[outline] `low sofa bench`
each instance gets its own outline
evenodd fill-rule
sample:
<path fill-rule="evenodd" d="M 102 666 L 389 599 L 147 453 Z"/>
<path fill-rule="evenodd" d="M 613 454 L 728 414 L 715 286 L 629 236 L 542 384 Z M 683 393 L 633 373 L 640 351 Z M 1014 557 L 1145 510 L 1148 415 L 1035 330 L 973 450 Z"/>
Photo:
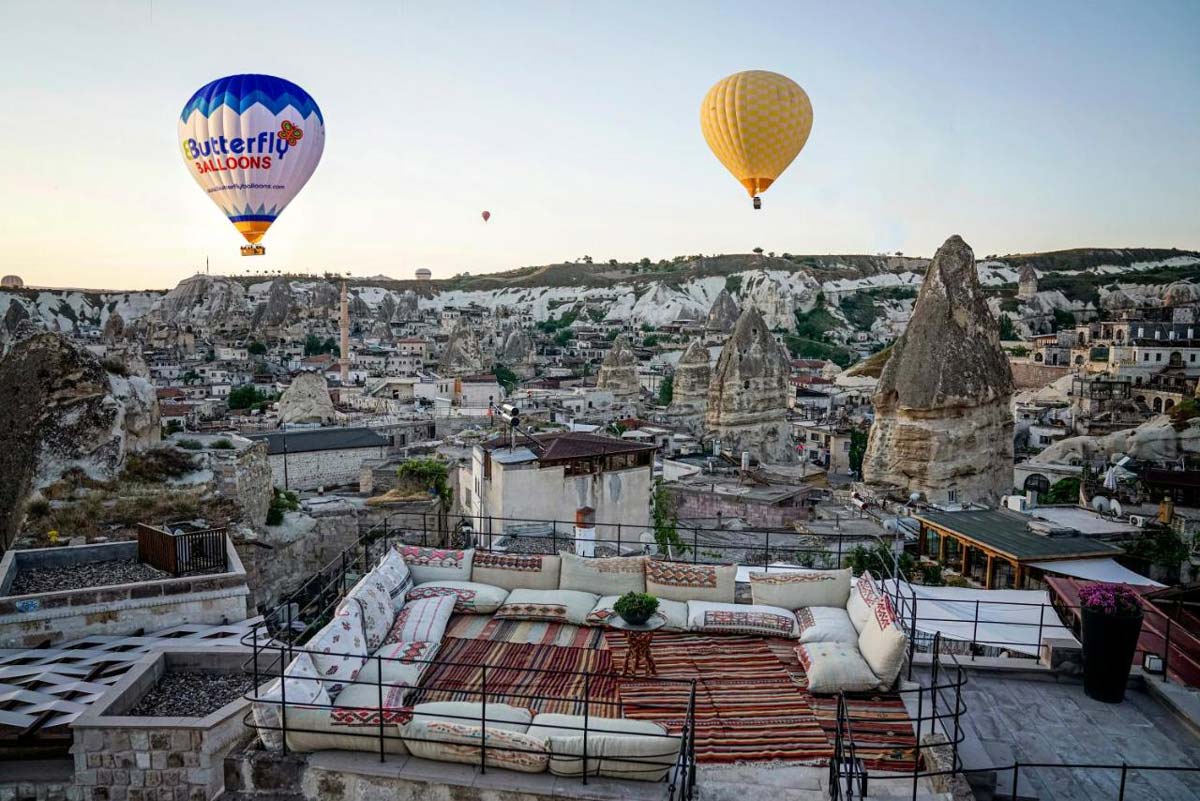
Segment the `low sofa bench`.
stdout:
<path fill-rule="evenodd" d="M 549 714 L 498 703 L 452 702 L 405 704 L 434 660 L 451 614 L 489 614 L 501 619 L 603 626 L 612 618 L 615 601 L 627 591 L 648 592 L 658 597 L 665 631 L 756 635 L 797 640 L 796 653 L 807 674 L 810 693 L 888 689 L 895 683 L 908 645 L 887 597 L 879 593 L 869 572 L 854 581 L 849 570 L 750 573 L 752 604 L 734 603 L 736 566 L 681 563 L 638 557 L 584 558 L 573 554 L 531 555 L 395 546 L 344 596 L 330 622 L 307 641 L 279 678 L 259 690 L 252 710 L 265 747 L 281 749 L 285 730 L 288 748 L 299 753 L 329 749 L 379 751 L 382 732 L 386 752 L 478 765 L 484 753 L 488 765 L 574 777 L 584 773 L 584 717 Z M 586 728 L 588 775 L 660 781 L 677 759 L 682 740 L 654 722 L 590 716 Z"/>

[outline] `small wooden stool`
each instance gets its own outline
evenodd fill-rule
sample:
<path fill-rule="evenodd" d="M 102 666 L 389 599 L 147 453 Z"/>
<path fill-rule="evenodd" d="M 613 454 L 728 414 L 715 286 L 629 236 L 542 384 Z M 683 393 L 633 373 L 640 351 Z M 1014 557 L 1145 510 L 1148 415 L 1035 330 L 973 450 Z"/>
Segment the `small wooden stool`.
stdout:
<path fill-rule="evenodd" d="M 611 627 L 625 633 L 627 648 L 621 675 L 624 677 L 657 676 L 657 670 L 651 652 L 651 646 L 655 632 L 666 624 L 666 618 L 656 613 L 646 623 L 638 625 L 629 624 L 618 616 L 613 618 L 609 623 Z"/>

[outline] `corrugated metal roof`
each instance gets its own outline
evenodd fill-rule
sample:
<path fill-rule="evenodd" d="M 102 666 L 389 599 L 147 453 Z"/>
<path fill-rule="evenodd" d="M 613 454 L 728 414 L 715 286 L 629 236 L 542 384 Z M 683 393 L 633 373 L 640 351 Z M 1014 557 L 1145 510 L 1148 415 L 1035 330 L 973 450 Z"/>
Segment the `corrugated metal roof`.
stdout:
<path fill-rule="evenodd" d="M 1019 561 L 1025 560 L 1119 555 L 1125 552 L 1119 547 L 1081 536 L 1042 536 L 1028 528 L 1029 517 L 1002 510 L 969 510 L 955 512 L 924 511 L 914 515 L 919 520 L 950 531 L 995 551 L 1012 557 Z"/>
<path fill-rule="evenodd" d="M 655 450 L 655 445 L 637 443 L 600 435 L 580 432 L 562 432 L 551 434 L 536 434 L 536 443 L 527 437 L 520 437 L 517 442 L 531 451 L 542 461 L 590 457 L 595 456 L 647 452 Z M 483 443 L 483 447 L 495 455 L 495 451 L 508 446 L 508 437 L 502 437 Z"/>
<path fill-rule="evenodd" d="M 338 427 L 290 431 L 281 431 L 246 435 L 251 440 L 266 440 L 270 455 L 285 453 L 286 438 L 286 451 L 291 454 L 317 451 L 381 447 L 389 445 L 391 440 L 368 428 L 342 428 Z"/>

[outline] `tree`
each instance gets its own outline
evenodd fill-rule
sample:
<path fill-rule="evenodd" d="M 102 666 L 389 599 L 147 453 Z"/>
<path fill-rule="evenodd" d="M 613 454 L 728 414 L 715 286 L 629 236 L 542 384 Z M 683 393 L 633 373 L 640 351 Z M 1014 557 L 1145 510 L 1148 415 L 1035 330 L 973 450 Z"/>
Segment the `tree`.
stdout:
<path fill-rule="evenodd" d="M 652 498 L 654 537 L 660 551 L 665 554 L 673 550 L 672 555 L 677 556 L 686 553 L 687 549 L 678 534 L 678 518 L 673 499 L 666 487 L 661 479 L 656 479 L 655 488 Z"/>
<path fill-rule="evenodd" d="M 999 320 L 999 338 L 1003 341 L 1011 341 L 1017 338 L 1011 318 L 1007 313 L 1001 313 Z"/>
<path fill-rule="evenodd" d="M 200 380 L 199 374 L 194 370 L 190 369 L 180 376 L 185 385 L 190 385 Z"/>
<path fill-rule="evenodd" d="M 1053 327 L 1054 331 L 1073 327 L 1076 323 L 1075 317 L 1073 313 L 1059 309 L 1055 309 L 1053 313 Z"/>
<path fill-rule="evenodd" d="M 763 248 L 759 247 L 755 247 L 753 250 L 753 253 L 760 257 L 761 257 L 764 252 Z"/>
<path fill-rule="evenodd" d="M 509 395 L 513 392 L 519 383 L 519 376 L 513 371 L 501 363 L 494 364 L 494 374 L 496 375 L 497 381 L 505 390 Z"/>
<path fill-rule="evenodd" d="M 1059 480 L 1051 486 L 1041 501 L 1047 504 L 1075 504 L 1078 500 L 1081 480 L 1077 477 L 1068 477 Z"/>
<path fill-rule="evenodd" d="M 647 348 L 651 348 L 656 346 L 659 344 L 659 340 L 658 336 L 652 334 L 647 336 L 643 340 L 643 346 Z"/>
<path fill-rule="evenodd" d="M 267 348 L 264 343 L 257 341 L 251 341 L 247 348 L 249 354 L 254 355 L 263 355 L 267 352 Z"/>
<path fill-rule="evenodd" d="M 660 406 L 667 406 L 671 404 L 673 397 L 673 376 L 666 376 L 662 381 L 660 385 L 658 398 Z"/>
<path fill-rule="evenodd" d="M 554 339 L 555 344 L 561 347 L 565 347 L 569 344 L 573 337 L 573 334 L 570 329 L 559 330 Z"/>
<path fill-rule="evenodd" d="M 638 262 L 639 267 L 640 267 L 644 270 L 648 270 L 652 265 L 651 259 L 644 257 Z"/>
<path fill-rule="evenodd" d="M 260 392 L 251 384 L 246 384 L 232 390 L 228 396 L 227 403 L 230 409 L 248 409 L 269 399 L 264 393 Z"/>
<path fill-rule="evenodd" d="M 453 496 L 453 492 L 448 483 L 448 470 L 446 464 L 436 459 L 412 459 L 402 464 L 398 470 L 398 477 L 419 484 L 441 500 L 444 509 L 449 510 Z"/>
<path fill-rule="evenodd" d="M 862 467 L 868 440 L 868 431 L 861 429 L 852 429 L 850 435 L 850 442 L 849 459 L 851 470 L 861 477 Z"/>

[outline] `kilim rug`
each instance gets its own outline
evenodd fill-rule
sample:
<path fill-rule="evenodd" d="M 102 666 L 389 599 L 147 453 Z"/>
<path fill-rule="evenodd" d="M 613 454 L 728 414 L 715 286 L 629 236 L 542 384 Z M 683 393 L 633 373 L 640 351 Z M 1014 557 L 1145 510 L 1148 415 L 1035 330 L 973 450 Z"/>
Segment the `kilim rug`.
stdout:
<path fill-rule="evenodd" d="M 584 714 L 585 688 L 589 696 L 588 714 L 600 717 L 621 717 L 616 675 L 612 672 L 611 654 L 606 650 L 564 647 L 474 639 L 444 639 L 433 665 L 427 669 L 420 686 L 411 697 L 410 704 L 438 701 L 481 701 L 485 672 L 479 667 L 487 663 L 486 680 L 487 701 L 532 709 L 536 713 Z M 579 672 L 591 673 L 590 677 L 575 674 Z"/>
<path fill-rule="evenodd" d="M 498 620 L 489 615 L 454 615 L 446 629 L 445 636 L 463 639 L 480 639 L 516 643 L 523 643 L 581 648 L 602 648 L 604 641 L 604 630 L 596 627 L 581 627 L 564 623 Z"/>

